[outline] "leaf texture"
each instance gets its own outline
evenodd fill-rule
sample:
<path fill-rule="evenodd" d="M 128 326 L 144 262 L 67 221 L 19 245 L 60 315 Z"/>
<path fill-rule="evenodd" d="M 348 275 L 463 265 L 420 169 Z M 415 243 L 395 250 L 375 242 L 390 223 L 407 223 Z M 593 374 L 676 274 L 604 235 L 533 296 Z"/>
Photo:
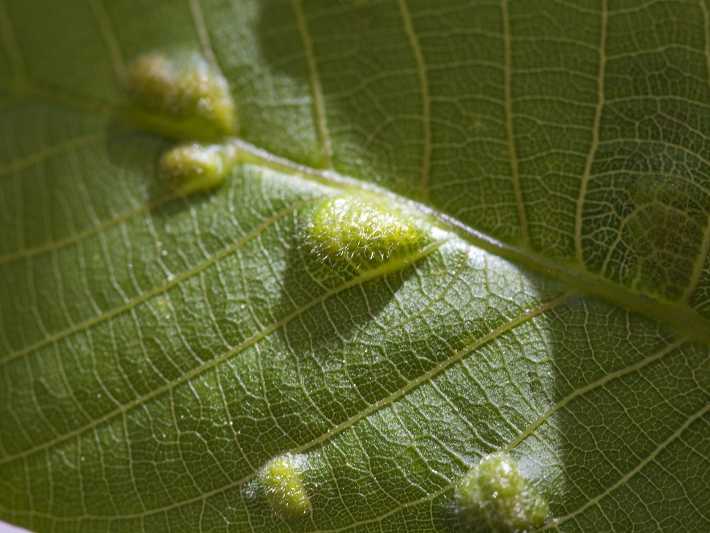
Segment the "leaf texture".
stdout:
<path fill-rule="evenodd" d="M 445 0 L 325 0 L 45 1 L 0 0 L 0 518 L 36 531 L 458 531 L 466 528 L 455 506 L 455 486 L 488 453 L 508 453 L 550 507 L 546 529 L 566 531 L 702 531 L 710 528 L 710 356 L 710 171 L 710 7 L 706 2 L 656 1 Z M 124 90 L 125 71 L 138 56 L 176 51 L 197 54 L 225 76 L 236 106 L 237 136 L 224 139 L 239 159 L 220 187 L 184 197 L 160 179 L 159 161 L 166 150 L 199 137 L 135 115 Z M 313 255 L 306 235 L 314 213 L 326 198 L 351 196 L 408 213 L 422 240 L 406 257 L 367 268 L 341 268 Z M 264 467 L 277 457 L 288 457 L 284 485 L 301 489 L 298 513 L 274 511 L 263 487 Z"/>

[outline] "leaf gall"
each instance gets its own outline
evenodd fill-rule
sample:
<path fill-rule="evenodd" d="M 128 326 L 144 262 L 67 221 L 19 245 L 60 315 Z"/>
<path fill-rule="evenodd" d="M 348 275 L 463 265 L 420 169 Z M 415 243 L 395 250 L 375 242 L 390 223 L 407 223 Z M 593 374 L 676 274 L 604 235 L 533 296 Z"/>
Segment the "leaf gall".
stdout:
<path fill-rule="evenodd" d="M 160 160 L 160 171 L 162 179 L 169 183 L 178 194 L 185 195 L 212 188 L 222 183 L 234 165 L 236 157 L 233 147 L 226 145 L 206 145 L 195 143 L 191 143 L 177 146 L 163 153 Z"/>
<path fill-rule="evenodd" d="M 403 215 L 378 202 L 349 196 L 337 196 L 329 198 L 322 202 L 313 214 L 307 228 L 306 244 L 314 256 L 333 266 L 348 264 L 357 269 L 371 268 L 394 258 L 404 259 L 417 251 L 420 247 L 420 234 L 416 226 Z"/>
<path fill-rule="evenodd" d="M 520 473 L 516 462 L 505 454 L 493 454 L 484 458 L 462 477 L 456 489 L 455 498 L 460 521 L 468 531 L 492 531 L 506 533 L 529 531 L 544 524 L 547 519 L 549 512 L 547 503 L 529 481 Z"/>
<path fill-rule="evenodd" d="M 197 54 L 180 54 L 169 57 L 162 53 L 155 52 L 141 56 L 128 67 L 125 77 L 125 90 L 133 106 L 138 110 L 152 116 L 157 121 L 184 130 L 194 137 L 205 138 L 214 138 L 235 133 L 235 108 L 228 84 L 224 76 Z"/>
<path fill-rule="evenodd" d="M 271 459 L 264 467 L 259 476 L 259 482 L 266 499 L 275 513 L 284 519 L 291 520 L 299 518 L 311 512 L 311 504 L 309 496 L 300 476 L 305 460 L 304 455 L 294 455 L 287 453 Z"/>

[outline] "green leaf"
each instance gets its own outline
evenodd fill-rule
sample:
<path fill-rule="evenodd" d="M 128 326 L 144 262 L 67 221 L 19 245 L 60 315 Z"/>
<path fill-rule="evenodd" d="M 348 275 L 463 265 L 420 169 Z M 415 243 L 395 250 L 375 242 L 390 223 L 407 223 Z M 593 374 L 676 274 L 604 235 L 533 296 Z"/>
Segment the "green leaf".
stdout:
<path fill-rule="evenodd" d="M 550 509 L 543 528 L 567 531 L 710 530 L 710 356 L 710 8 L 704 0 L 552 2 L 548 0 L 346 0 L 121 0 L 0 0 L 0 519 L 38 531 L 456 531 L 470 526 L 456 502 L 460 479 L 497 452 L 517 463 L 514 485 L 535 496 L 535 509 Z M 221 81 L 184 90 L 186 116 L 154 117 L 138 111 L 124 80 L 133 62 L 150 54 L 188 54 L 207 75 L 224 76 L 234 102 L 207 108 L 198 127 L 191 120 L 209 94 L 226 98 Z M 237 135 L 216 140 L 218 158 L 173 171 L 182 180 L 208 173 L 209 184 L 178 188 L 165 179 L 159 161 L 173 148 L 235 125 Z M 349 245 L 346 267 L 314 253 L 313 216 L 333 198 L 351 198 L 354 206 L 316 226 L 316 241 Z M 328 240 L 343 212 L 358 214 L 369 201 L 381 211 Z M 357 250 L 377 251 L 378 260 L 361 267 Z M 385 224 L 381 245 L 366 241 Z"/>

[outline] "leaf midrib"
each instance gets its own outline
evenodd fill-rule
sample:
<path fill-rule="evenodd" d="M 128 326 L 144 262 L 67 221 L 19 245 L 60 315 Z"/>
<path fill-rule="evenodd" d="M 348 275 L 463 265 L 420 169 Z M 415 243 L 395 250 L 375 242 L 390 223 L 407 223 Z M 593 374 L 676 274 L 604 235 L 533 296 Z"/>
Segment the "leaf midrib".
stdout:
<path fill-rule="evenodd" d="M 452 232 L 468 243 L 507 260 L 553 278 L 581 293 L 601 299 L 639 313 L 673 328 L 683 336 L 710 344 L 710 326 L 707 319 L 689 307 L 664 301 L 647 295 L 637 293 L 622 285 L 612 283 L 601 276 L 582 269 L 570 260 L 550 259 L 528 249 L 504 242 L 473 228 L 450 216 L 420 202 L 401 196 L 375 184 L 365 182 L 330 169 L 317 169 L 274 154 L 238 138 L 230 138 L 224 141 L 233 143 L 238 152 L 239 162 L 250 163 L 290 174 L 296 174 L 300 178 L 361 195 L 365 193 L 383 197 L 408 206 L 443 229 Z M 95 113 L 136 129 L 173 138 L 178 134 L 174 131 L 157 131 L 153 125 L 109 107 L 89 104 L 73 96 L 45 90 L 28 83 L 0 79 L 0 87 L 26 97 L 33 97 L 45 102 L 64 105 L 71 109 L 89 113 Z"/>
<path fill-rule="evenodd" d="M 367 193 L 382 196 L 408 206 L 436 225 L 455 234 L 471 245 L 555 279 L 584 294 L 596 297 L 647 316 L 673 328 L 686 337 L 710 343 L 710 330 L 707 319 L 692 309 L 634 292 L 622 285 L 612 283 L 600 276 L 578 268 L 570 261 L 549 259 L 533 251 L 504 242 L 473 228 L 450 216 L 422 203 L 401 196 L 377 185 L 332 171 L 312 168 L 273 154 L 239 139 L 233 139 L 241 160 L 270 168 L 276 171 L 297 174 L 304 179 L 311 180 L 324 185 L 350 190 L 357 194 Z"/>

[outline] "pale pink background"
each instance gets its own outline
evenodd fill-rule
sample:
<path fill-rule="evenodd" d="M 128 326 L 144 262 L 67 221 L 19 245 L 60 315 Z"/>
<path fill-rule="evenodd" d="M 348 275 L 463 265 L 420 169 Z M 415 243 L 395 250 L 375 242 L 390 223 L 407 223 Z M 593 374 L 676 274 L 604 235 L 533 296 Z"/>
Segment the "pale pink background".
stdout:
<path fill-rule="evenodd" d="M 27 533 L 27 530 L 10 525 L 4 522 L 0 522 L 0 533 Z"/>

